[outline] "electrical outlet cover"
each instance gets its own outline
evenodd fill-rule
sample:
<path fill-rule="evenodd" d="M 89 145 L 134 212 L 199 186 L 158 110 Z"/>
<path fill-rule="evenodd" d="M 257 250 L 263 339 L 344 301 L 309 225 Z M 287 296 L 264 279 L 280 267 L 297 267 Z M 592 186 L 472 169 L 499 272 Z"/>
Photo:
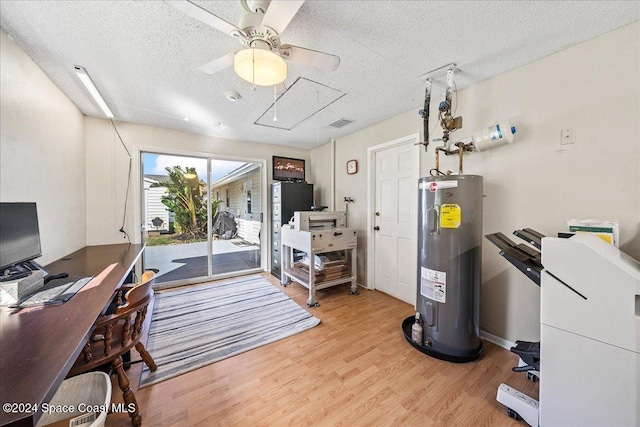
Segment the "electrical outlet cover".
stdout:
<path fill-rule="evenodd" d="M 561 130 L 561 143 L 562 145 L 573 144 L 575 143 L 575 133 L 574 128 L 567 128 Z"/>

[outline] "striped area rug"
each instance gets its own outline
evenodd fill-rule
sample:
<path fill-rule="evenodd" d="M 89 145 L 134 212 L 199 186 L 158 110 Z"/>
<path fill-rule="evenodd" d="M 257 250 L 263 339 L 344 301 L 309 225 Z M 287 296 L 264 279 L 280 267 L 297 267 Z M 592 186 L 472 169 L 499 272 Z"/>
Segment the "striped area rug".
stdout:
<path fill-rule="evenodd" d="M 298 333 L 318 325 L 320 321 L 259 275 L 252 275 L 221 282 L 215 282 L 157 293 L 146 347 L 159 368 L 154 372 L 150 372 L 145 364 L 141 375 L 140 388 L 174 377 L 209 364 Z"/>

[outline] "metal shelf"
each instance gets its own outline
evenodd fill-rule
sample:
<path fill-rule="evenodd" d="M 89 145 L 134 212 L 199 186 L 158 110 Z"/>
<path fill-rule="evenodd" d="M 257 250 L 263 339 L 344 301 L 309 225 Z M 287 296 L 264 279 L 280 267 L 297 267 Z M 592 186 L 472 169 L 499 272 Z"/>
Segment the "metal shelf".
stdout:
<path fill-rule="evenodd" d="M 341 284 L 351 282 L 356 280 L 355 274 L 341 278 L 332 280 L 320 282 L 315 284 L 315 289 L 318 290 L 327 288 Z M 310 288 L 309 283 L 302 280 L 290 272 L 292 270 L 288 269 L 283 272 L 286 276 L 308 289 Z"/>

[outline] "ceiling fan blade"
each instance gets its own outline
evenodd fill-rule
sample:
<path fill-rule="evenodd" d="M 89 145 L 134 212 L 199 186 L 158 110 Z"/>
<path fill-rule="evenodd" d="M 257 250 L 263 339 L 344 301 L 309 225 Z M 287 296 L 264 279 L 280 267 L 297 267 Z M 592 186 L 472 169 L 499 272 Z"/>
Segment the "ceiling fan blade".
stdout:
<path fill-rule="evenodd" d="M 340 59 L 338 56 L 326 53 L 291 45 L 282 45 L 281 48 L 282 53 L 285 59 L 295 62 L 304 64 L 328 71 L 335 71 L 338 67 L 340 63 Z"/>
<path fill-rule="evenodd" d="M 168 4 L 189 16 L 218 30 L 230 35 L 234 32 L 238 32 L 242 33 L 242 30 L 230 23 L 220 18 L 197 5 L 186 0 L 163 0 Z"/>
<path fill-rule="evenodd" d="M 197 68 L 195 70 L 211 75 L 216 73 L 224 69 L 233 65 L 235 53 L 230 53 L 206 64 Z"/>
<path fill-rule="evenodd" d="M 304 0 L 272 0 L 269 4 L 261 25 L 269 27 L 275 30 L 280 35 L 286 28 L 292 19 L 298 11 L 304 2 Z"/>

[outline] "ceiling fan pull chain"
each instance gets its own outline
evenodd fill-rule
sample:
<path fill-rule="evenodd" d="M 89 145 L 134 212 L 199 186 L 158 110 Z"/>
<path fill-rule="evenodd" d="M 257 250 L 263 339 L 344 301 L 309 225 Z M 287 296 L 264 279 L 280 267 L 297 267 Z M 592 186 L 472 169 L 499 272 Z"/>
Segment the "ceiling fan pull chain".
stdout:
<path fill-rule="evenodd" d="M 252 49 L 252 91 L 256 92 L 255 75 L 255 50 Z"/>
<path fill-rule="evenodd" d="M 320 141 L 320 128 L 319 115 L 316 115 L 316 125 L 317 131 L 316 140 L 318 144 Z M 316 91 L 316 101 L 317 105 L 316 107 L 316 111 L 319 111 L 320 102 L 319 99 L 319 91 Z"/>
<path fill-rule="evenodd" d="M 277 116 L 277 94 L 276 85 L 273 86 L 274 98 L 274 116 L 273 121 L 276 122 L 278 121 Z"/>

